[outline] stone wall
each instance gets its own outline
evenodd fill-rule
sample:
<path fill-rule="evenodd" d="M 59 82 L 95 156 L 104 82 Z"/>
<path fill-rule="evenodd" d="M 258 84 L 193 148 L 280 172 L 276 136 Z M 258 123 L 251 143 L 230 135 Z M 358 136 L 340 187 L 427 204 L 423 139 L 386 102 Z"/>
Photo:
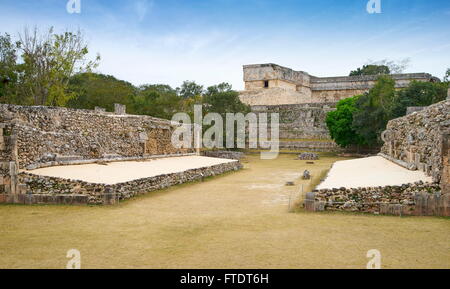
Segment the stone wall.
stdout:
<path fill-rule="evenodd" d="M 244 153 L 243 152 L 235 151 L 215 150 L 206 150 L 201 152 L 201 155 L 208 157 L 221 158 L 227 159 L 240 160 L 244 157 Z"/>
<path fill-rule="evenodd" d="M 441 184 L 442 192 L 445 194 L 450 194 L 450 135 L 446 135 L 443 145 L 443 167 L 441 180 Z"/>
<path fill-rule="evenodd" d="M 322 103 L 320 104 L 308 104 L 260 106 L 251 106 L 251 111 L 257 114 L 262 113 L 267 113 L 270 117 L 270 113 L 279 113 L 280 123 L 280 139 L 322 139 L 326 140 L 330 138 L 328 130 L 325 121 L 327 113 L 335 109 L 335 103 Z"/>
<path fill-rule="evenodd" d="M 127 115 L 125 106 L 116 104 L 114 113 L 109 113 L 99 107 L 94 110 L 79 110 L 55 107 L 23 106 L 0 104 L 0 202 L 22 203 L 26 202 L 51 203 L 99 203 L 108 190 L 115 194 L 120 193 L 120 198 L 126 198 L 140 190 L 152 190 L 196 179 L 195 173 L 206 176 L 237 168 L 240 164 L 207 168 L 131 182 L 110 187 L 99 184 L 90 184 L 76 181 L 37 176 L 20 172 L 20 169 L 32 170 L 41 167 L 110 161 L 143 160 L 151 158 L 195 154 L 194 149 L 179 149 L 172 145 L 171 137 L 173 132 L 180 124 L 148 116 Z M 162 184 L 155 184 L 159 179 Z"/>
<path fill-rule="evenodd" d="M 442 178 L 444 167 L 444 158 L 449 136 L 450 134 L 450 101 L 446 100 L 430 106 L 418 112 L 415 112 L 409 115 L 389 121 L 386 131 L 382 135 L 384 142 L 381 152 L 383 156 L 411 170 L 420 170 L 433 177 L 433 181 L 437 182 L 444 181 L 448 182 L 448 180 Z"/>
<path fill-rule="evenodd" d="M 12 125 L 7 123 L 0 123 L 0 194 L 4 193 L 9 194 L 14 194 L 19 190 L 19 186 L 17 182 L 18 167 L 17 162 L 18 158 L 17 147 L 17 137 L 12 134 Z"/>
<path fill-rule="evenodd" d="M 31 169 L 36 168 L 43 164 L 57 164 L 65 161 L 109 159 L 128 157 L 139 157 L 153 155 L 169 155 L 193 152 L 192 150 L 178 149 L 172 146 L 171 139 L 172 131 L 177 127 L 169 121 L 146 116 L 126 115 L 124 106 L 116 105 L 117 113 L 108 113 L 101 110 L 81 110 L 53 107 L 31 107 L 0 104 L 0 123 L 9 128 L 8 133 L 14 137 L 17 145 L 17 159 L 19 167 Z"/>
<path fill-rule="evenodd" d="M 30 173 L 23 172 L 18 175 L 18 181 L 24 185 L 19 194 L 0 194 L 0 203 L 38 204 L 113 204 L 121 200 L 129 199 L 134 196 L 166 188 L 174 185 L 201 180 L 207 177 L 218 175 L 230 171 L 240 170 L 243 166 L 237 161 L 234 162 L 224 163 L 214 166 L 188 170 L 183 172 L 167 174 L 110 185 L 102 184 L 37 175 Z"/>
<path fill-rule="evenodd" d="M 450 216 L 450 194 L 442 194 L 439 184 L 418 182 L 413 184 L 406 184 L 399 186 L 373 187 L 361 188 L 341 188 L 317 190 L 307 194 L 304 204 L 306 210 L 311 211 L 340 211 L 361 212 L 379 214 L 408 215 L 427 215 Z"/>
<path fill-rule="evenodd" d="M 280 123 L 279 129 L 280 145 L 280 149 L 302 150 L 319 151 L 340 151 L 339 147 L 330 138 L 329 132 L 325 122 L 327 113 L 335 109 L 335 103 L 314 103 L 312 104 L 307 104 L 260 106 L 251 106 L 252 112 L 257 114 L 262 113 L 267 113 L 269 117 L 271 113 L 279 113 Z"/>
<path fill-rule="evenodd" d="M 267 89 L 263 88 L 261 89 L 241 91 L 239 96 L 241 101 L 246 104 L 253 106 L 262 105 L 273 105 L 294 104 L 309 103 L 313 102 L 311 96 L 311 90 L 307 89 L 302 89 L 301 91 L 293 90 L 289 90 L 284 88 L 278 87 L 275 87 Z"/>
<path fill-rule="evenodd" d="M 352 76 L 330 77 L 316 77 L 302 71 L 296 71 L 289 68 L 274 64 L 269 63 L 267 64 L 244 65 L 243 69 L 245 86 L 245 90 L 240 93 L 241 101 L 250 105 L 271 105 L 290 104 L 311 103 L 336 102 L 342 99 L 366 92 L 374 86 L 379 76 Z M 423 73 L 410 73 L 408 74 L 394 74 L 390 76 L 395 80 L 395 87 L 399 89 L 407 86 L 412 80 L 421 81 L 439 81 L 439 79 L 429 74 Z M 268 87 L 264 86 L 267 81 Z"/>

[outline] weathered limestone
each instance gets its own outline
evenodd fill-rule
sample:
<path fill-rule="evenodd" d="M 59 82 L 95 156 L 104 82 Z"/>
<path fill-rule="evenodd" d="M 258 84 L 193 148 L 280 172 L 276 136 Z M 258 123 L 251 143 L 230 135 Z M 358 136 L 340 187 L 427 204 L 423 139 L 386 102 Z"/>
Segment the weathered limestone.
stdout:
<path fill-rule="evenodd" d="M 147 116 L 128 115 L 89 110 L 81 110 L 53 107 L 20 106 L 0 104 L 0 123 L 6 123 L 9 127 L 11 143 L 15 142 L 16 148 L 11 151 L 12 155 L 16 155 L 20 168 L 34 169 L 44 165 L 55 165 L 73 161 L 99 160 L 103 159 L 107 160 L 125 158 L 137 158 L 155 155 L 176 155 L 195 152 L 193 149 L 178 149 L 171 144 L 171 132 L 179 126 L 169 121 Z"/>
<path fill-rule="evenodd" d="M 443 152 L 442 161 L 442 174 L 441 183 L 442 193 L 445 194 L 449 194 L 450 196 L 450 134 L 445 134 L 447 135 L 444 135 L 442 151 Z"/>
<path fill-rule="evenodd" d="M 97 107 L 97 105 L 94 109 L 94 111 L 99 113 L 106 112 L 106 109 L 101 107 Z"/>
<path fill-rule="evenodd" d="M 311 211 L 336 210 L 366 212 L 381 214 L 408 215 L 427 215 L 450 216 L 450 165 L 449 161 L 450 151 L 450 99 L 435 104 L 403 117 L 392 120 L 387 124 L 387 129 L 382 135 L 384 143 L 380 155 L 395 163 L 411 170 L 420 170 L 433 177 L 433 183 L 422 183 L 406 184 L 399 186 L 392 186 L 361 188 L 338 188 L 317 190 L 306 195 L 304 206 L 306 210 Z"/>
<path fill-rule="evenodd" d="M 417 106 L 413 107 L 407 107 L 406 115 L 412 114 L 412 113 L 421 111 L 422 110 L 426 108 L 427 107 L 420 106 Z"/>
<path fill-rule="evenodd" d="M 341 211 L 362 212 L 380 214 L 405 215 L 429 215 L 450 216 L 450 195 L 440 193 L 440 186 L 435 183 L 426 183 L 419 182 L 411 184 L 406 184 L 399 186 L 373 187 L 361 188 L 346 188 L 324 189 L 314 191 L 306 194 L 306 198 L 304 202 L 304 206 L 307 211 Z"/>
<path fill-rule="evenodd" d="M 245 91 L 240 92 L 241 101 L 251 106 L 252 111 L 257 113 L 264 112 L 278 112 L 280 116 L 280 148 L 294 150 L 331 151 L 339 151 L 338 146 L 331 140 L 325 123 L 326 113 L 335 108 L 337 102 L 342 99 L 366 92 L 375 85 L 379 76 L 325 77 L 316 77 L 302 71 L 297 71 L 274 64 L 243 65 Z M 412 80 L 421 81 L 440 81 L 436 78 L 427 73 L 415 73 L 413 74 L 396 74 L 391 76 L 395 81 L 396 88 L 406 87 Z"/>
<path fill-rule="evenodd" d="M 274 105 L 289 104 L 312 103 L 336 102 L 344 98 L 350 97 L 367 91 L 374 86 L 378 76 L 355 76 L 333 77 L 318 77 L 312 76 L 305 72 L 292 70 L 292 69 L 269 63 L 269 64 L 244 65 L 243 69 L 244 73 L 245 91 L 241 92 L 240 97 L 243 102 L 252 105 Z M 411 74 L 395 74 L 390 76 L 396 81 L 396 88 L 402 88 L 407 86 L 412 80 L 421 81 L 438 81 L 440 80 L 426 73 L 415 73 Z"/>
<path fill-rule="evenodd" d="M 244 157 L 244 153 L 236 151 L 229 151 L 217 150 L 213 150 L 211 151 L 204 151 L 201 153 L 203 156 L 219 158 L 230 159 L 239 160 L 243 158 Z"/>
<path fill-rule="evenodd" d="M 450 101 L 446 100 L 435 104 L 425 108 L 421 111 L 413 113 L 409 115 L 389 121 L 386 131 L 383 134 L 384 145 L 381 150 L 383 156 L 411 170 L 420 170 L 433 177 L 433 181 L 440 182 L 442 177 L 444 160 L 443 162 L 446 140 L 450 132 Z"/>
<path fill-rule="evenodd" d="M 258 115 L 261 113 L 267 113 L 269 117 L 271 113 L 279 113 L 279 134 L 280 140 L 279 145 L 280 149 L 319 151 L 341 151 L 335 142 L 331 140 L 325 121 L 327 113 L 335 109 L 335 103 L 315 103 L 312 104 L 278 105 L 269 105 L 251 106 L 252 111 Z"/>
<path fill-rule="evenodd" d="M 121 104 L 115 103 L 114 106 L 114 111 L 116 115 L 125 115 L 126 113 L 126 106 Z"/>
<path fill-rule="evenodd" d="M 194 155 L 195 149 L 179 149 L 170 142 L 172 133 L 180 124 L 148 116 L 126 115 L 125 106 L 116 105 L 114 114 L 97 107 L 95 111 L 39 106 L 31 107 L 0 104 L 0 202 L 28 204 L 42 203 L 59 204 L 112 204 L 121 199 L 182 183 L 196 180 L 233 170 L 238 170 L 243 166 L 237 161 L 170 174 L 162 175 L 111 185 L 96 184 L 73 180 L 35 175 L 31 173 L 19 172 L 19 168 L 31 170 L 41 167 L 99 162 L 133 160 L 146 160 L 157 157 Z"/>
<path fill-rule="evenodd" d="M 5 144 L 4 133 L 4 129 L 6 125 L 4 123 L 0 123 L 0 151 L 4 151 L 5 149 Z"/>
<path fill-rule="evenodd" d="M 311 153 L 305 152 L 298 155 L 298 159 L 301 160 L 317 160 L 319 159 L 319 155 L 315 153 Z"/>
<path fill-rule="evenodd" d="M 181 172 L 161 175 L 110 185 L 95 183 L 91 183 L 78 180 L 74 180 L 44 176 L 23 172 L 18 175 L 19 181 L 26 186 L 21 194 L 0 196 L 0 202 L 28 204 L 114 204 L 118 201 L 130 198 L 134 196 L 166 188 L 175 185 L 183 183 L 202 180 L 203 178 L 241 169 L 242 166 L 240 162 L 234 161 L 211 166 L 188 170 Z"/>

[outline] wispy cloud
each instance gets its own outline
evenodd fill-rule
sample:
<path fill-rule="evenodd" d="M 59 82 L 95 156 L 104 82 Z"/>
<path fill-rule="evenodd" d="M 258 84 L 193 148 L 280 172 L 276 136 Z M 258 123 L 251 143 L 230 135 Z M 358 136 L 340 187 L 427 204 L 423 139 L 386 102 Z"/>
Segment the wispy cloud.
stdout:
<path fill-rule="evenodd" d="M 133 7 L 136 14 L 139 22 L 142 22 L 153 7 L 154 3 L 153 1 L 145 0 L 137 0 L 133 3 L 134 7 Z"/>
<path fill-rule="evenodd" d="M 57 31 L 81 28 L 89 41 L 89 50 L 102 56 L 99 72 L 109 74 L 136 84 L 149 83 L 166 83 L 176 87 L 187 78 L 206 85 L 212 85 L 223 81 L 230 82 L 237 89 L 242 89 L 242 64 L 274 62 L 319 76 L 346 75 L 351 70 L 362 65 L 369 59 L 397 59 L 411 57 L 411 72 L 428 72 L 440 76 L 450 62 L 448 53 L 450 32 L 447 28 L 450 24 L 450 4 L 449 0 L 419 1 L 397 0 L 386 6 L 382 15 L 368 15 L 365 9 L 365 1 L 335 1 L 331 0 L 311 1 L 233 0 L 82 0 L 82 13 L 78 15 L 68 14 L 65 9 L 65 0 L 0 0 L 1 32 L 8 32 L 13 35 L 22 30 L 25 25 L 43 27 L 54 26 Z"/>

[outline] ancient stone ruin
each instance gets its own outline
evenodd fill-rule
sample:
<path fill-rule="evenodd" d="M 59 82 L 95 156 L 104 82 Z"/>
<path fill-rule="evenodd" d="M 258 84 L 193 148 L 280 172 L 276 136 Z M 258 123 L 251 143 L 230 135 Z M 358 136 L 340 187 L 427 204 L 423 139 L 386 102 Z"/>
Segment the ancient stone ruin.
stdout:
<path fill-rule="evenodd" d="M 326 151 L 337 151 L 341 150 L 330 137 L 325 121 L 327 112 L 334 110 L 338 101 L 342 99 L 366 92 L 375 85 L 378 76 L 316 77 L 302 71 L 297 71 L 275 64 L 264 64 L 244 65 L 243 70 L 245 86 L 245 90 L 240 92 L 241 101 L 251 106 L 252 111 L 256 113 L 270 113 L 275 112 L 280 114 L 280 148 L 291 150 Z M 410 74 L 396 74 L 390 75 L 395 81 L 397 89 L 405 87 L 412 81 L 439 81 L 439 79 L 429 74 L 423 73 L 412 73 Z"/>
<path fill-rule="evenodd" d="M 319 155 L 315 153 L 305 152 L 298 155 L 298 157 L 299 160 L 317 160 L 319 159 Z"/>
<path fill-rule="evenodd" d="M 450 99 L 432 105 L 417 112 L 390 121 L 387 126 L 387 130 L 382 135 L 384 142 L 380 155 L 393 162 L 410 170 L 419 170 L 424 172 L 433 179 L 433 183 L 422 183 L 404 184 L 400 186 L 395 186 L 360 188 L 338 188 L 317 190 L 307 194 L 304 205 L 306 209 L 312 211 L 333 210 L 356 211 L 383 214 L 410 215 L 431 215 L 450 216 L 450 165 L 449 161 L 450 151 Z"/>
<path fill-rule="evenodd" d="M 244 73 L 245 90 L 241 93 L 240 97 L 242 101 L 250 105 L 277 105 L 311 103 L 325 103 L 336 102 L 342 99 L 363 93 L 374 86 L 378 76 L 350 76 L 328 77 L 319 77 L 313 76 L 303 71 L 297 71 L 275 64 L 270 63 L 266 64 L 244 65 L 243 69 Z M 392 74 L 391 77 L 395 80 L 397 88 L 402 88 L 407 86 L 412 80 L 421 81 L 439 81 L 439 79 L 429 74 L 423 73 L 410 73 L 408 74 Z"/>
<path fill-rule="evenodd" d="M 171 141 L 172 132 L 181 124 L 148 116 L 127 115 L 125 106 L 116 104 L 114 114 L 99 108 L 92 110 L 80 110 L 56 107 L 22 106 L 0 104 L 0 202 L 19 203 L 110 203 L 118 198 L 123 199 L 176 184 L 201 179 L 205 177 L 241 168 L 241 164 L 237 161 L 172 174 L 164 175 L 112 185 L 108 185 L 36 175 L 31 170 L 52 166 L 103 163 L 114 161 L 145 160 L 174 156 L 188 156 L 197 154 L 192 148 L 176 148 Z"/>

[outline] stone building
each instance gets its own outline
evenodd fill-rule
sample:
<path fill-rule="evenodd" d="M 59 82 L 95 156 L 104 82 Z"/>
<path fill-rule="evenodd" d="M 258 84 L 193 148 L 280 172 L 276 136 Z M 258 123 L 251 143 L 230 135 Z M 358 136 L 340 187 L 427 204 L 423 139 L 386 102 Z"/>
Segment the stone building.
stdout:
<path fill-rule="evenodd" d="M 339 150 L 338 146 L 331 140 L 325 122 L 327 112 L 334 110 L 337 102 L 342 99 L 366 92 L 375 85 L 378 76 L 353 76 L 331 77 L 316 77 L 302 71 L 297 71 L 274 64 L 265 64 L 243 65 L 243 77 L 245 84 L 245 90 L 240 92 L 241 101 L 251 106 L 253 113 L 265 113 L 278 112 L 280 116 L 280 149 L 286 149 L 320 151 L 332 151 Z M 397 89 L 405 87 L 412 81 L 439 81 L 439 79 L 427 73 L 412 73 L 408 74 L 394 74 L 390 76 L 395 80 Z"/>
<path fill-rule="evenodd" d="M 378 76 L 350 76 L 328 77 L 316 77 L 302 71 L 295 71 L 291 69 L 274 64 L 266 64 L 244 65 L 243 70 L 244 74 L 245 90 L 241 92 L 240 97 L 243 102 L 252 105 L 275 105 L 336 102 L 342 99 L 356 95 L 367 91 L 374 86 Z M 405 87 L 413 80 L 420 81 L 439 81 L 439 79 L 427 73 L 411 73 L 407 74 L 394 74 L 390 76 L 395 80 L 397 89 Z"/>

